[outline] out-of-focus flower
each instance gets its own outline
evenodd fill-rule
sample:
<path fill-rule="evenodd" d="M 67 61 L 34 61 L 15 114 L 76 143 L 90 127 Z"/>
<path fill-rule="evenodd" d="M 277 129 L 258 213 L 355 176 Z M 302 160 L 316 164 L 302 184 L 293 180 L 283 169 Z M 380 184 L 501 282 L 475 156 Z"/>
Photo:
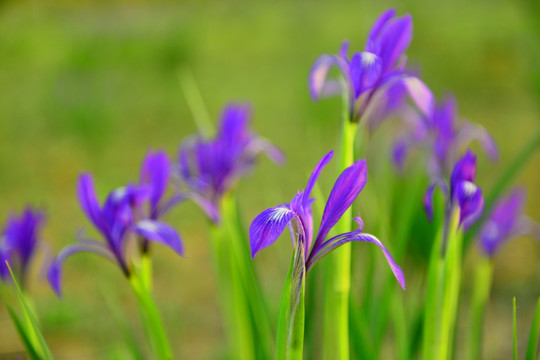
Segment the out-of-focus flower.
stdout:
<path fill-rule="evenodd" d="M 401 286 L 405 288 L 405 281 L 403 273 L 381 241 L 374 236 L 363 232 L 363 223 L 360 217 L 354 219 L 359 225 L 358 229 L 351 232 L 337 235 L 327 240 L 328 234 L 341 217 L 350 207 L 365 185 L 367 180 L 367 166 L 365 160 L 359 160 L 342 172 L 335 183 L 326 204 L 317 236 L 312 243 L 313 223 L 311 207 L 314 199 L 310 197 L 316 181 L 321 171 L 334 155 L 331 151 L 320 160 L 310 177 L 305 189 L 296 194 L 289 204 L 284 204 L 265 210 L 254 219 L 250 227 L 250 241 L 252 257 L 256 255 L 259 251 L 275 242 L 289 224 L 292 236 L 304 250 L 305 267 L 307 271 L 321 258 L 329 252 L 346 243 L 354 241 L 364 241 L 373 243 L 381 248 L 393 272 Z"/>
<path fill-rule="evenodd" d="M 185 199 L 185 195 L 181 193 L 166 199 L 167 190 L 169 183 L 170 173 L 171 173 L 169 160 L 165 152 L 161 151 L 150 152 L 149 151 L 145 157 L 142 164 L 139 183 L 141 187 L 146 187 L 148 191 L 147 201 L 143 202 L 140 208 L 134 209 L 136 217 L 142 219 L 147 218 L 154 221 L 158 220 L 163 216 L 174 206 Z M 142 251 L 147 252 L 149 248 L 149 240 L 143 237 L 142 242 Z"/>
<path fill-rule="evenodd" d="M 131 273 L 131 266 L 129 257 L 127 253 L 130 235 L 136 233 L 146 239 L 166 245 L 179 254 L 183 255 L 183 246 L 180 237 L 176 231 L 167 225 L 149 218 L 138 219 L 133 209 L 139 209 L 142 203 L 152 196 L 151 188 L 144 186 L 137 186 L 129 184 L 110 193 L 102 206 L 98 203 L 90 174 L 84 174 L 79 177 L 77 189 L 80 205 L 88 218 L 99 232 L 105 241 L 101 242 L 91 239 L 79 234 L 77 243 L 65 247 L 57 256 L 50 267 L 48 277 L 52 287 L 57 294 L 61 294 L 61 266 L 66 257 L 78 252 L 84 251 L 96 253 L 118 264 L 125 275 L 129 277 Z"/>
<path fill-rule="evenodd" d="M 0 279 L 5 281 L 10 279 L 9 271 L 5 263 L 7 261 L 14 270 L 18 270 L 20 274 L 20 282 L 23 283 L 31 261 L 39 245 L 40 237 L 40 231 L 44 221 L 44 216 L 42 212 L 27 206 L 19 216 L 10 216 L 4 226 L 0 239 Z"/>
<path fill-rule="evenodd" d="M 371 129 L 393 110 L 401 105 L 409 96 L 421 111 L 429 114 L 433 105 L 433 99 L 430 91 L 419 79 L 406 71 L 406 57 L 404 52 L 409 46 L 412 36 L 412 17 L 408 14 L 401 17 L 395 17 L 395 9 L 390 9 L 383 13 L 372 27 L 364 51 L 354 53 L 349 60 L 348 53 L 349 42 L 344 41 L 338 55 L 322 54 L 315 62 L 311 70 L 309 80 L 311 96 L 315 100 L 344 93 L 348 99 L 349 109 L 349 120 L 357 122 L 365 118 L 366 125 Z M 338 79 L 327 78 L 332 67 L 337 67 L 343 77 Z"/>
<path fill-rule="evenodd" d="M 269 156 L 275 163 L 281 163 L 284 159 L 282 153 L 268 141 L 253 134 L 250 127 L 251 117 L 251 110 L 248 105 L 232 105 L 225 106 L 216 136 L 211 139 L 204 139 L 199 136 L 190 138 L 182 144 L 179 150 L 178 168 L 176 175 L 185 196 L 196 202 L 206 213 L 211 220 L 217 224 L 220 220 L 220 203 L 224 194 L 231 190 L 239 179 L 252 169 L 258 155 L 262 152 Z"/>
<path fill-rule="evenodd" d="M 481 189 L 474 183 L 476 175 L 476 155 L 469 150 L 456 164 L 451 175 L 449 190 L 447 185 L 442 179 L 438 179 L 433 182 L 428 189 L 425 195 L 424 202 L 425 209 L 429 219 L 431 220 L 433 216 L 433 194 L 436 186 L 440 186 L 447 196 L 447 214 L 454 208 L 458 207 L 460 211 L 460 219 L 459 224 L 466 230 L 482 215 L 484 200 Z"/>
<path fill-rule="evenodd" d="M 422 147 L 431 154 L 428 164 L 428 171 L 432 177 L 442 177 L 446 176 L 455 162 L 458 154 L 474 140 L 478 140 L 483 149 L 492 160 L 497 160 L 498 156 L 497 147 L 492 137 L 482 126 L 465 121 L 459 122 L 455 98 L 451 94 L 441 102 L 436 105 L 431 115 L 427 117 L 417 114 L 409 113 L 406 124 L 406 129 L 398 138 L 394 147 L 394 162 L 398 168 L 402 169 L 409 152 L 414 147 Z"/>
<path fill-rule="evenodd" d="M 494 256 L 501 246 L 513 238 L 518 236 L 527 235 L 540 239 L 540 226 L 534 221 L 523 215 L 526 196 L 524 190 L 519 189 L 515 189 L 499 200 L 482 229 L 480 234 L 479 245 L 481 250 L 490 257 Z"/>

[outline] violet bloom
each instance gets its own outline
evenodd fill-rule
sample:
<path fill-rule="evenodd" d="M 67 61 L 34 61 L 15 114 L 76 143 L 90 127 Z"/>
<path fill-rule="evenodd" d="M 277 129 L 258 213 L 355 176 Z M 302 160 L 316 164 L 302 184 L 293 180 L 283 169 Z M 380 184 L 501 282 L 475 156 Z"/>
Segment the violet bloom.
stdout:
<path fill-rule="evenodd" d="M 481 250 L 489 257 L 493 257 L 503 244 L 515 237 L 527 235 L 540 239 L 540 226 L 534 221 L 523 215 L 525 200 L 525 192 L 520 189 L 515 189 L 502 198 L 496 205 L 489 218 L 486 222 L 481 231 L 479 245 Z"/>
<path fill-rule="evenodd" d="M 110 193 L 102 206 L 98 203 L 95 193 L 91 176 L 87 173 L 79 176 L 77 191 L 81 207 L 88 218 L 93 224 L 105 241 L 104 243 L 86 237 L 79 234 L 78 243 L 66 246 L 57 256 L 54 260 L 49 271 L 48 277 L 52 287 L 59 296 L 61 292 L 61 267 L 64 260 L 72 254 L 83 251 L 96 253 L 118 264 L 123 272 L 128 278 L 131 274 L 131 265 L 128 253 L 128 244 L 131 235 L 137 234 L 149 240 L 167 245 L 179 254 L 183 255 L 183 245 L 177 232 L 166 224 L 147 218 L 137 219 L 134 210 L 140 208 L 141 204 L 149 198 L 150 192 L 148 187 L 131 185 L 116 190 Z"/>
<path fill-rule="evenodd" d="M 31 261 L 39 245 L 40 238 L 39 234 L 44 221 L 44 216 L 42 212 L 27 206 L 19 216 L 9 216 L 4 226 L 0 239 L 0 279 L 6 281 L 11 278 L 9 271 L 5 263 L 7 261 L 14 271 L 18 270 L 20 277 L 20 282 L 23 283 Z"/>
<path fill-rule="evenodd" d="M 313 242 L 313 223 L 311 207 L 314 199 L 310 197 L 316 181 L 321 171 L 334 155 L 331 151 L 320 160 L 310 177 L 305 190 L 301 191 L 288 203 L 265 210 L 254 219 L 250 227 L 250 241 L 252 258 L 263 248 L 272 245 L 289 224 L 294 240 L 305 250 L 304 259 L 307 272 L 318 260 L 331 251 L 346 243 L 354 241 L 363 241 L 373 243 L 380 247 L 400 285 L 405 289 L 405 281 L 403 273 L 381 241 L 374 236 L 363 232 L 363 223 L 360 217 L 354 219 L 359 225 L 357 230 L 335 236 L 327 239 L 331 230 L 353 203 L 367 182 L 367 166 L 365 160 L 359 160 L 342 172 L 335 183 L 326 204 L 318 233 Z"/>
<path fill-rule="evenodd" d="M 166 199 L 166 195 L 169 184 L 170 173 L 171 173 L 169 160 L 165 152 L 161 151 L 151 152 L 150 150 L 145 157 L 141 167 L 140 180 L 139 185 L 148 188 L 148 197 L 147 201 L 143 203 L 140 209 L 134 209 L 139 218 L 147 218 L 151 220 L 156 221 L 162 217 L 175 205 L 184 200 L 184 195 L 180 194 Z M 144 254 L 149 251 L 149 240 L 143 237 L 142 242 L 142 250 Z"/>
<path fill-rule="evenodd" d="M 211 139 L 203 139 L 200 135 L 189 139 L 180 146 L 179 155 L 177 177 L 185 196 L 196 202 L 206 213 L 211 220 L 217 224 L 220 220 L 220 207 L 222 197 L 231 190 L 239 179 L 252 169 L 260 152 L 264 153 L 272 160 L 277 163 L 281 163 L 284 158 L 280 151 L 266 140 L 253 134 L 250 128 L 251 118 L 251 110 L 249 106 L 241 105 L 227 105 L 224 109 L 216 136 Z"/>
<path fill-rule="evenodd" d="M 365 118 L 367 125 L 373 128 L 373 122 L 378 122 L 384 113 L 384 108 L 396 106 L 395 101 L 403 102 L 407 98 L 398 94 L 403 88 L 422 112 L 428 113 L 433 105 L 432 95 L 424 84 L 417 78 L 407 73 L 406 68 L 406 57 L 404 52 L 409 46 L 412 36 L 412 17 L 408 14 L 402 17 L 395 17 L 395 9 L 390 9 L 383 13 L 372 27 L 364 51 L 354 53 L 349 60 L 348 53 L 349 42 L 344 41 L 338 55 L 323 54 L 315 62 L 311 70 L 309 82 L 311 95 L 314 100 L 344 93 L 348 101 L 350 121 L 358 122 L 361 118 Z M 330 70 L 335 66 L 340 71 L 344 79 L 327 79 Z"/>
<path fill-rule="evenodd" d="M 423 147 L 431 153 L 428 170 L 431 176 L 443 177 L 449 172 L 459 152 L 474 140 L 478 141 L 488 156 L 495 161 L 498 157 L 498 152 L 496 144 L 490 135 L 482 126 L 465 121 L 459 122 L 456 100 L 452 95 L 448 95 L 443 101 L 437 104 L 429 117 L 418 115 L 408 117 L 407 128 L 399 137 L 394 148 L 394 162 L 398 168 L 402 169 L 411 147 Z"/>
<path fill-rule="evenodd" d="M 459 224 L 466 230 L 482 215 L 484 200 L 481 189 L 474 183 L 476 175 L 476 155 L 469 150 L 456 164 L 451 175 L 449 191 L 446 183 L 440 179 L 435 180 L 428 189 L 425 195 L 424 202 L 425 209 L 429 219 L 431 220 L 433 216 L 433 194 L 436 186 L 440 186 L 447 197 L 447 217 L 453 209 L 459 208 L 460 214 Z"/>

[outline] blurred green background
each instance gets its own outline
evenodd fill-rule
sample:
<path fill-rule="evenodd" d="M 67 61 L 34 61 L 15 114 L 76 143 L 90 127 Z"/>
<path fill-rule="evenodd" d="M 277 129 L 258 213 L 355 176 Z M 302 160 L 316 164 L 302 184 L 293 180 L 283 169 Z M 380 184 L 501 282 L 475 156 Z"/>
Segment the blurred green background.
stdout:
<path fill-rule="evenodd" d="M 246 224 L 263 209 L 287 200 L 304 185 L 308 174 L 321 155 L 334 147 L 338 136 L 340 99 L 312 103 L 307 90 L 307 75 L 313 60 L 321 53 L 335 53 L 343 39 L 350 39 L 352 50 L 362 50 L 369 27 L 383 9 L 395 6 L 400 14 L 410 12 L 414 20 L 414 37 L 408 53 L 409 64 L 420 67 L 424 81 L 440 96 L 451 90 L 456 94 L 461 116 L 487 126 L 501 148 L 500 164 L 492 164 L 480 154 L 479 184 L 488 189 L 496 176 L 540 126 L 540 7 L 533 1 L 458 1 L 440 2 L 412 0 L 403 1 L 229 2 L 214 1 L 172 2 L 97 2 L 0 1 L 0 218 L 28 203 L 45 207 L 48 221 L 43 235 L 53 253 L 74 240 L 76 230 L 90 226 L 77 205 L 74 182 L 81 171 L 92 171 L 101 199 L 110 190 L 138 177 L 140 162 L 148 148 L 164 148 L 173 157 L 182 138 L 197 131 L 179 82 L 179 70 L 188 67 L 193 73 L 212 119 L 216 119 L 222 106 L 230 100 L 250 101 L 255 108 L 254 129 L 283 149 L 288 159 L 286 165 L 278 169 L 266 159 L 240 184 L 239 193 Z M 67 261 L 64 273 L 64 299 L 57 299 L 47 285 L 37 264 L 29 287 L 51 348 L 58 359 L 112 359 L 126 356 L 121 333 L 107 306 L 109 302 L 121 304 L 136 329 L 139 325 L 132 295 L 118 268 L 92 255 L 79 255 Z M 155 247 L 156 296 L 178 359 L 218 359 L 223 341 L 210 259 L 207 250 L 204 215 L 189 203 L 173 211 L 167 219 L 183 232 L 187 257 L 180 259 L 167 249 Z M 540 294 L 540 244 L 529 238 L 510 243 L 496 258 L 495 283 L 487 318 L 486 357 L 508 359 L 511 349 L 511 297 L 518 296 L 520 349 L 524 348 L 535 300 Z M 262 252 L 256 260 L 271 307 L 276 309 L 290 254 L 288 240 L 281 239 L 278 245 Z M 540 221 L 540 157 L 537 153 L 516 181 L 528 189 L 527 214 Z M 23 348 L 3 307 L 0 311 L 0 360 Z"/>

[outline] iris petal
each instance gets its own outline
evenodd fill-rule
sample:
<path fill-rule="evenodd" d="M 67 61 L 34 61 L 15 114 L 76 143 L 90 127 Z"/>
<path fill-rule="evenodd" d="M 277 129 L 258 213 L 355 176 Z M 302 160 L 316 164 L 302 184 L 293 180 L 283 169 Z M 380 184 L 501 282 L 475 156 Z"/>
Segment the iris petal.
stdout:
<path fill-rule="evenodd" d="M 61 271 L 63 263 L 67 257 L 79 252 L 93 252 L 106 258 L 115 263 L 114 255 L 104 246 L 100 243 L 93 241 L 85 241 L 84 243 L 80 243 L 69 245 L 62 249 L 58 255 L 53 260 L 48 272 L 48 281 L 55 292 L 60 298 L 61 294 Z"/>
<path fill-rule="evenodd" d="M 481 189 L 473 183 L 469 181 L 462 181 L 456 187 L 454 196 L 460 208 L 460 223 L 466 231 L 482 214 L 484 205 L 484 200 Z"/>
<path fill-rule="evenodd" d="M 320 99 L 337 95 L 343 90 L 341 84 L 338 80 L 328 79 L 328 74 L 334 66 L 338 68 L 348 83 L 349 79 L 348 66 L 345 60 L 333 55 L 323 54 L 317 58 L 310 71 L 309 80 L 309 86 L 312 99 L 316 101 Z"/>
<path fill-rule="evenodd" d="M 162 150 L 154 153 L 148 153 L 144 159 L 141 171 L 140 180 L 142 184 L 149 184 L 151 189 L 150 194 L 150 200 L 152 207 L 152 212 L 155 213 L 161 199 L 167 188 L 170 172 L 170 164 L 167 156 Z"/>
<path fill-rule="evenodd" d="M 428 188 L 424 196 L 424 208 L 426 212 L 428 218 L 431 222 L 433 218 L 433 196 L 435 189 L 437 186 L 443 191 L 446 196 L 448 195 L 448 188 L 445 182 L 441 179 L 436 179 Z"/>
<path fill-rule="evenodd" d="M 284 230 L 295 214 L 296 213 L 285 206 L 277 206 L 279 207 L 270 208 L 259 214 L 253 221 L 250 226 L 249 235 L 250 233 L 250 240 L 251 254 L 252 258 L 261 250 L 274 243 Z"/>
<path fill-rule="evenodd" d="M 85 213 L 88 217 L 94 224 L 97 228 L 103 231 L 103 221 L 101 211 L 95 193 L 92 178 L 90 174 L 81 174 L 79 177 L 77 187 L 77 192 L 80 204 Z"/>
<path fill-rule="evenodd" d="M 182 256 L 184 251 L 182 242 L 180 237 L 177 231 L 165 224 L 160 222 L 149 220 L 142 220 L 135 224 L 135 231 L 145 238 L 151 241 L 157 242 L 165 245 L 169 247 Z"/>
<path fill-rule="evenodd" d="M 352 204 L 367 182 L 367 166 L 365 160 L 359 160 L 351 166 L 345 169 L 340 175 L 336 181 L 330 194 L 324 210 L 320 227 L 314 246 L 315 247 L 322 243 L 331 229 L 339 220 L 345 212 Z"/>

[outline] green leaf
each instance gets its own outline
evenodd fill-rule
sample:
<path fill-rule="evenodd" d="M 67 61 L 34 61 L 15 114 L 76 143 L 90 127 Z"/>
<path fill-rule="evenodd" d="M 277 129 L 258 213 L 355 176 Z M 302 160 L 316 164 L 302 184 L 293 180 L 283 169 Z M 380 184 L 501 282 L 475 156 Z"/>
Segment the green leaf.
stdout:
<path fill-rule="evenodd" d="M 25 299 L 23 294 L 17 281 L 8 262 L 6 261 L 7 266 L 16 290 L 17 297 L 19 304 L 23 310 L 26 319 L 27 319 L 31 328 L 26 330 L 31 332 L 31 334 L 26 333 L 30 340 L 34 336 L 37 338 L 38 344 L 33 345 L 35 346 L 39 345 L 39 353 L 42 358 L 47 360 L 50 359 L 54 359 L 43 336 L 40 330 L 39 326 L 35 317 L 32 312 L 30 307 Z"/>
<path fill-rule="evenodd" d="M 147 339 L 155 356 L 159 360 L 167 360 L 173 358 L 165 329 L 151 293 L 142 279 L 135 273 L 128 279 L 136 296 L 139 311 Z"/>
<path fill-rule="evenodd" d="M 28 353 L 32 359 L 39 360 L 42 358 L 39 355 L 38 351 L 34 346 L 25 328 L 22 323 L 13 310 L 10 306 L 6 305 L 9 314 L 11 318 Z"/>
<path fill-rule="evenodd" d="M 536 355 L 538 350 L 538 345 L 540 334 L 540 299 L 539 297 L 537 304 L 535 313 L 532 322 L 529 337 L 526 355 L 524 360 L 535 360 Z"/>
<path fill-rule="evenodd" d="M 199 131 L 203 136 L 210 136 L 213 132 L 213 125 L 205 105 L 203 99 L 192 72 L 187 65 L 178 71 L 178 78 L 184 94 L 186 101 L 196 123 Z"/>
<path fill-rule="evenodd" d="M 297 240 L 290 268 L 285 283 L 280 304 L 277 334 L 277 341 L 276 360 L 302 360 L 303 350 L 305 311 L 304 295 L 305 291 L 305 271 L 304 248 L 302 243 Z"/>
<path fill-rule="evenodd" d="M 514 297 L 513 300 L 513 358 L 514 360 L 518 360 L 518 354 L 517 335 L 517 323 L 516 304 L 516 297 Z"/>
<path fill-rule="evenodd" d="M 489 295 L 492 281 L 493 265 L 490 259 L 484 256 L 478 263 L 476 268 L 474 284 L 472 297 L 470 333 L 468 337 L 469 342 L 467 347 L 469 359 L 473 360 L 480 359 L 482 355 L 482 353 L 484 317 L 486 306 L 489 300 Z"/>

